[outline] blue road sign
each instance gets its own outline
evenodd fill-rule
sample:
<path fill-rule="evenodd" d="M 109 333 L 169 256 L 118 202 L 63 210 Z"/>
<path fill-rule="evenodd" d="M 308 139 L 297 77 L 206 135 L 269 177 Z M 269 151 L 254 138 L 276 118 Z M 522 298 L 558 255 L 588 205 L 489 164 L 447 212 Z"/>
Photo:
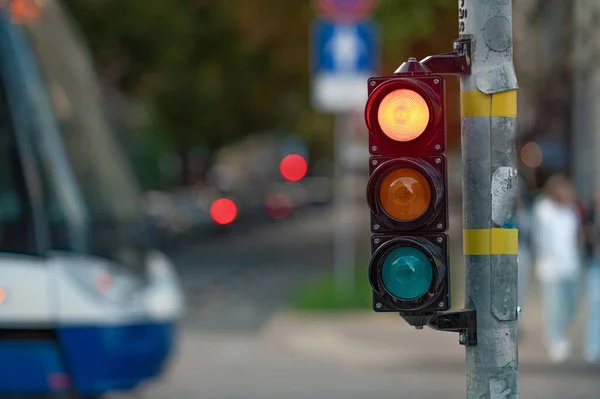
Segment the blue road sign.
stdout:
<path fill-rule="evenodd" d="M 312 40 L 312 50 L 313 54 L 312 61 L 312 67 L 313 73 L 339 74 L 375 74 L 379 68 L 379 36 L 378 25 L 370 21 L 365 21 L 354 23 L 338 23 L 317 19 L 313 25 Z"/>
<path fill-rule="evenodd" d="M 313 76 L 313 104 L 317 109 L 327 112 L 347 112 L 364 107 L 366 100 L 368 77 L 378 74 L 380 53 L 379 42 L 379 32 L 377 24 L 368 20 L 357 22 L 332 22 L 317 18 L 312 27 L 311 67 Z"/>

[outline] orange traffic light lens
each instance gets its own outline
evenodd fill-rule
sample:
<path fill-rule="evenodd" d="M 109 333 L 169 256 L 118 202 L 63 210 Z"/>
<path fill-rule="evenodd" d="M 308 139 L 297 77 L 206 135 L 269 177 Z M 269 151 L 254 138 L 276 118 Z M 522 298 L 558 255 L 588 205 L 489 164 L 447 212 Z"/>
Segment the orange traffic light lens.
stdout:
<path fill-rule="evenodd" d="M 386 213 L 391 217 L 400 221 L 411 221 L 423 215 L 431 203 L 431 190 L 429 182 L 421 173 L 413 169 L 404 168 L 394 170 L 387 175 L 383 180 L 380 186 L 379 193 L 381 205 Z"/>
<path fill-rule="evenodd" d="M 429 123 L 430 115 L 429 106 L 423 97 L 415 91 L 406 89 L 399 89 L 389 93 L 383 100 L 380 105 L 378 111 L 378 122 L 384 134 L 394 141 L 405 142 L 411 141 L 419 137 L 425 130 Z"/>

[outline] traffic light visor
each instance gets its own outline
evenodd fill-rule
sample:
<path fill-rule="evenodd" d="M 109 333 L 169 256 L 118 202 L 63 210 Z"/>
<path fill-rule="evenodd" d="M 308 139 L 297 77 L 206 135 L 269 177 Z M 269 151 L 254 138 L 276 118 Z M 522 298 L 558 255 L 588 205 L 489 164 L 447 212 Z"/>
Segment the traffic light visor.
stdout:
<path fill-rule="evenodd" d="M 384 260 L 381 272 L 381 277 L 383 284 L 388 292 L 395 297 L 402 300 L 410 300 L 418 298 L 425 294 L 429 289 L 433 281 L 433 266 L 429 259 L 424 253 L 417 249 L 412 247 L 402 247 L 394 250 L 389 253 Z"/>
<path fill-rule="evenodd" d="M 418 218 L 424 214 L 431 205 L 431 187 L 429 182 L 424 175 L 415 169 L 405 168 L 391 170 L 382 181 L 379 188 L 379 197 L 382 208 L 389 216 L 399 221 L 411 221 Z"/>
<path fill-rule="evenodd" d="M 379 125 L 384 134 L 391 139 L 398 142 L 408 142 L 416 139 L 425 131 L 429 123 L 430 117 L 430 109 L 425 99 L 418 92 L 408 89 L 397 89 L 387 94 L 382 101 L 378 108 L 377 115 Z"/>

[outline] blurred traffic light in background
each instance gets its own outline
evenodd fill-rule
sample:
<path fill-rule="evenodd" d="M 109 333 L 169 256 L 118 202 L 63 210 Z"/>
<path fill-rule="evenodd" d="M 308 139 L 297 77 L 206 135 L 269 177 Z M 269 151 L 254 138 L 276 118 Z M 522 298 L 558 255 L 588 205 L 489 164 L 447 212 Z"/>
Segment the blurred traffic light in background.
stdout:
<path fill-rule="evenodd" d="M 398 312 L 404 316 L 430 314 L 450 308 L 449 268 L 447 250 L 447 237 L 444 233 L 448 226 L 447 195 L 446 127 L 445 104 L 446 87 L 444 78 L 433 74 L 416 60 L 412 59 L 400 68 L 394 76 L 370 78 L 368 82 L 369 94 L 365 113 L 366 123 L 369 130 L 370 176 L 367 188 L 367 199 L 371 212 L 372 254 L 369 270 L 369 279 L 374 292 L 374 307 L 375 311 Z"/>
<path fill-rule="evenodd" d="M 221 198 L 214 201 L 210 208 L 210 215 L 213 221 L 219 224 L 224 225 L 232 223 L 237 217 L 238 212 L 238 208 L 236 204 L 233 200 L 226 198 Z"/>
<path fill-rule="evenodd" d="M 280 164 L 280 171 L 283 178 L 289 181 L 294 182 L 299 181 L 305 177 L 308 170 L 308 165 L 306 159 L 300 155 L 296 154 L 291 154 L 284 157 Z"/>

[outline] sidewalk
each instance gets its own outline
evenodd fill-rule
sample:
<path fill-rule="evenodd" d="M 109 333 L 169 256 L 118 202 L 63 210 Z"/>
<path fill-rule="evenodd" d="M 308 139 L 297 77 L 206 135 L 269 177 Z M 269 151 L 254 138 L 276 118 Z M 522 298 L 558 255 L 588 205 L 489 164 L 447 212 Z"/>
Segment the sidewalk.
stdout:
<path fill-rule="evenodd" d="M 377 314 L 373 312 L 358 312 L 360 313 L 322 314 L 281 313 L 266 327 L 262 338 L 278 345 L 284 350 L 290 351 L 299 356 L 306 356 L 328 362 L 340 363 L 349 367 L 368 368 L 388 367 L 409 368 L 414 371 L 423 367 L 432 372 L 439 368 L 440 372 L 452 369 L 464 370 L 464 347 L 458 344 L 458 333 L 440 332 L 426 327 L 421 331 L 407 325 L 397 314 Z M 519 344 L 519 362 L 522 370 L 543 370 L 558 369 L 562 372 L 569 368 L 586 369 L 598 371 L 596 367 L 586 365 L 583 360 L 581 348 L 583 316 L 581 312 L 572 330 L 573 354 L 565 366 L 554 366 L 548 362 L 543 345 L 541 325 L 541 310 L 537 292 L 534 286 L 529 302 L 523 307 L 522 319 L 525 330 Z"/>

